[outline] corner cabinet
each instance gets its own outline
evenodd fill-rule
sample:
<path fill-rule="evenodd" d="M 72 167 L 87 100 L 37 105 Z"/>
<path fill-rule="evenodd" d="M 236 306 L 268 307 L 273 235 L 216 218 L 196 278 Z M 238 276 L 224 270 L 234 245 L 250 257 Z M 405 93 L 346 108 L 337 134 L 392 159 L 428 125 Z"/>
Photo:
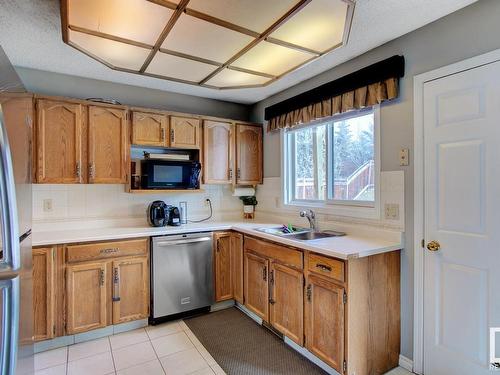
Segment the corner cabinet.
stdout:
<path fill-rule="evenodd" d="M 85 120 L 85 109 L 81 104 L 62 101 L 46 100 L 38 100 L 36 104 L 37 116 L 35 131 L 36 139 L 36 179 L 38 183 L 83 183 L 82 167 L 84 162 L 83 155 Z"/>
<path fill-rule="evenodd" d="M 263 181 L 263 130 L 262 126 L 241 124 L 236 124 L 236 184 L 241 185 L 250 185 L 261 184 Z"/>
<path fill-rule="evenodd" d="M 96 183 L 121 184 L 127 182 L 127 163 L 129 151 L 127 139 L 127 111 L 124 109 L 111 108 L 98 106 L 89 106 L 89 123 L 88 121 L 89 132 L 88 152 L 89 158 L 89 183 Z"/>

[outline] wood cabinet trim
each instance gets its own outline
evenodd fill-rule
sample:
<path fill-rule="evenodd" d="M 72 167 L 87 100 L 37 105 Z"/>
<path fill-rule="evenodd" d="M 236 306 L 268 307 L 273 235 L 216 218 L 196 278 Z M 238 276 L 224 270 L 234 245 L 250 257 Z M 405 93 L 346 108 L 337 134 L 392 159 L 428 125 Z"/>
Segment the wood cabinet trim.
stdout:
<path fill-rule="evenodd" d="M 81 243 L 65 245 L 66 251 L 66 262 L 70 263 L 74 263 L 86 261 L 92 261 L 102 259 L 110 259 L 118 257 L 148 255 L 149 238 L 141 238 L 137 239 L 118 241 L 109 241 L 89 243 Z"/>
<path fill-rule="evenodd" d="M 55 317 L 55 301 L 57 289 L 56 288 L 55 271 L 56 247 L 48 247 L 46 248 L 36 248 L 32 250 L 33 262 L 33 303 L 34 325 L 34 331 L 33 335 L 35 341 L 39 341 L 53 338 L 56 334 Z M 36 324 L 43 319 L 45 329 L 42 331 Z M 44 264 L 40 264 L 34 259 L 37 257 L 43 257 L 45 261 Z M 46 273 L 43 280 L 39 279 L 40 273 Z M 44 269 L 39 269 L 40 266 Z"/>

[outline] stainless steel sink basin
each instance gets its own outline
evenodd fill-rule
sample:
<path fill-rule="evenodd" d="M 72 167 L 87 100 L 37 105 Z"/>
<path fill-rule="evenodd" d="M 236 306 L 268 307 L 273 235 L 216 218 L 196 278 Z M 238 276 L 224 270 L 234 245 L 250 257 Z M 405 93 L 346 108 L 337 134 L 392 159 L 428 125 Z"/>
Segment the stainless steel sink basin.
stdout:
<path fill-rule="evenodd" d="M 254 229 L 263 233 L 269 234 L 282 237 L 287 237 L 303 233 L 310 232 L 311 230 L 307 228 L 295 227 L 293 227 L 294 232 L 292 233 L 283 233 L 282 229 L 284 228 L 281 226 L 279 227 L 272 227 L 256 228 Z"/>
<path fill-rule="evenodd" d="M 288 235 L 287 238 L 304 241 L 308 241 L 326 238 L 333 237 L 343 236 L 346 234 L 342 232 L 328 231 L 308 231 L 310 232 L 306 232 L 293 234 Z"/>

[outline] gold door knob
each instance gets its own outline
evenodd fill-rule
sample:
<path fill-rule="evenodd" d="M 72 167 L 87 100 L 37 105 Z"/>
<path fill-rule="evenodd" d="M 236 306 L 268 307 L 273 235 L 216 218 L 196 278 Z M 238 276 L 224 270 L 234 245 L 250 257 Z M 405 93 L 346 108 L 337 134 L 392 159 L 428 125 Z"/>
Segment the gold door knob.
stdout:
<path fill-rule="evenodd" d="M 427 245 L 427 249 L 434 252 L 440 250 L 440 243 L 436 241 L 430 241 Z"/>

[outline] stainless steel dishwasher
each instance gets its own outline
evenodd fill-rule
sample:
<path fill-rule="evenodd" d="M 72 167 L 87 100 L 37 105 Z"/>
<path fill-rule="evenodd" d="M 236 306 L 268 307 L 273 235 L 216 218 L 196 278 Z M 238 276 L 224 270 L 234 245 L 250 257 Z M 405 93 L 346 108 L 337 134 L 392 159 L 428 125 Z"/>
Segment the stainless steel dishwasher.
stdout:
<path fill-rule="evenodd" d="M 206 308 L 214 303 L 214 298 L 212 249 L 213 237 L 212 231 L 203 233 L 197 233 L 156 237 L 152 238 L 151 271 L 151 310 L 150 323 L 155 324 L 165 320 L 165 317 L 193 310 Z"/>

